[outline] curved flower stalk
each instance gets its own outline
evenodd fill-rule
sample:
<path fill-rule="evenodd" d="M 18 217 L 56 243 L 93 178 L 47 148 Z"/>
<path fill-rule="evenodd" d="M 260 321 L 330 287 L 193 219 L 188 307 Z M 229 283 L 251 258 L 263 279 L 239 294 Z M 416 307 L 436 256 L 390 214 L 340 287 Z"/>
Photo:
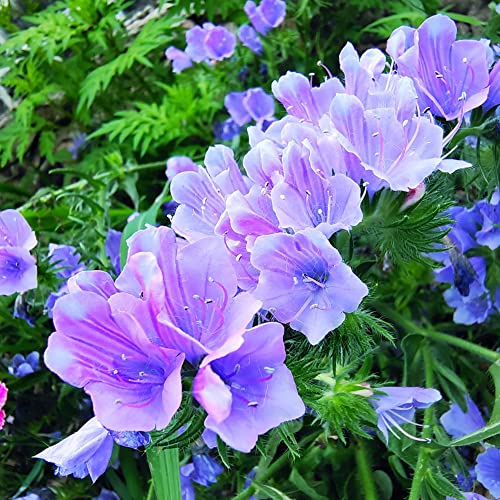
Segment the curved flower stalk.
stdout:
<path fill-rule="evenodd" d="M 404 430 L 401 426 L 402 424 L 409 423 L 416 425 L 413 420 L 416 409 L 423 409 L 442 399 L 441 393 L 434 389 L 428 389 L 416 387 L 383 387 L 379 389 L 386 394 L 373 396 L 369 401 L 375 409 L 377 414 L 378 420 L 377 426 L 382 433 L 387 444 L 389 439 L 389 432 L 399 439 L 399 437 L 394 430 L 394 428 L 404 435 L 414 440 L 423 441 L 427 440 L 413 436 Z"/>
<path fill-rule="evenodd" d="M 418 91 L 420 109 L 429 107 L 432 113 L 448 120 L 461 119 L 465 113 L 483 104 L 488 95 L 489 78 L 486 49 L 480 41 L 468 40 L 456 40 L 457 29 L 455 23 L 449 17 L 442 15 L 435 15 L 426 20 L 418 29 L 399 28 L 393 32 L 387 43 L 388 52 L 397 64 L 398 73 L 412 78 Z"/>
<path fill-rule="evenodd" d="M 36 262 L 33 256 L 28 252 L 36 246 L 37 242 L 35 235 L 27 222 L 21 214 L 15 210 L 10 209 L 0 212 L 0 295 L 10 295 L 16 292 L 22 293 L 37 287 L 37 271 Z"/>
<path fill-rule="evenodd" d="M 121 446 L 136 448 L 147 445 L 151 438 L 147 433 L 139 432 L 115 432 L 107 429 L 94 417 L 85 424 L 76 432 L 55 445 L 51 446 L 33 457 L 53 463 L 56 467 L 55 474 L 61 476 L 67 476 L 71 474 L 77 478 L 83 478 L 90 474 L 93 483 L 105 472 L 112 454 L 114 441 Z"/>

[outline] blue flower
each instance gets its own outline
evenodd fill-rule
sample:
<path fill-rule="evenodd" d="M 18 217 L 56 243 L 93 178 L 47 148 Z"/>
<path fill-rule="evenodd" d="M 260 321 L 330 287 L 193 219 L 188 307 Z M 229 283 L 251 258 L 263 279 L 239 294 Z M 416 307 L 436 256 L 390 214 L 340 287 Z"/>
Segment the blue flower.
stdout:
<path fill-rule="evenodd" d="M 485 426 L 484 420 L 478 408 L 468 395 L 466 397 L 467 407 L 467 411 L 465 412 L 455 403 L 452 404 L 449 411 L 445 413 L 440 417 L 440 421 L 446 431 L 454 440 L 473 432 Z"/>
<path fill-rule="evenodd" d="M 475 470 L 477 475 L 477 479 L 484 487 L 488 489 L 491 494 L 494 498 L 500 498 L 500 449 L 493 447 L 489 447 L 477 457 Z"/>
<path fill-rule="evenodd" d="M 416 425 L 413 421 L 415 410 L 428 407 L 442 398 L 441 394 L 436 389 L 428 389 L 417 387 L 384 387 L 379 389 L 385 393 L 376 395 L 369 399 L 370 402 L 375 409 L 378 417 L 378 421 L 377 425 L 384 437 L 387 444 L 389 439 L 388 432 L 390 432 L 399 439 L 398 435 L 392 428 L 398 429 L 400 433 L 411 439 L 425 442 L 428 440 L 415 437 L 404 430 L 400 424 L 409 423 Z"/>
<path fill-rule="evenodd" d="M 22 377 L 29 374 L 33 373 L 40 369 L 39 362 L 40 355 L 37 351 L 33 351 L 25 357 L 21 354 L 14 355 L 11 361 L 11 364 L 8 368 L 9 373 L 17 377 Z"/>

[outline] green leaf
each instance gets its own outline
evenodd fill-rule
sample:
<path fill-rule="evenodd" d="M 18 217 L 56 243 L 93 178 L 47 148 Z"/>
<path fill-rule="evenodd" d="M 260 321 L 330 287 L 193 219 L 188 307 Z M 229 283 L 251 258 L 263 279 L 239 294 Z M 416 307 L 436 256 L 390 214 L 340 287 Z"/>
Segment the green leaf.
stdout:
<path fill-rule="evenodd" d="M 147 451 L 147 455 L 153 481 L 155 491 L 158 499 L 178 500 L 182 500 L 180 481 L 180 476 L 179 453 L 177 448 L 170 448 L 150 447 Z"/>
<path fill-rule="evenodd" d="M 289 479 L 295 486 L 309 498 L 312 500 L 328 500 L 328 498 L 322 495 L 318 494 L 314 488 L 308 484 L 306 480 L 296 469 L 292 469 Z"/>
<path fill-rule="evenodd" d="M 439 498 L 446 497 L 450 497 L 454 498 L 458 500 L 465 500 L 465 498 L 462 494 L 460 490 L 447 479 L 443 476 L 439 474 L 431 472 L 428 472 L 425 477 L 425 480 L 428 486 L 432 488 L 436 492 L 440 494 Z"/>
<path fill-rule="evenodd" d="M 147 224 L 154 225 L 156 222 L 157 213 L 166 196 L 169 189 L 169 183 L 166 183 L 162 191 L 148 210 L 138 215 L 125 226 L 122 235 L 120 247 L 120 257 L 121 267 L 124 267 L 127 259 L 128 249 L 126 242 L 128 238 L 138 231 L 145 228 Z"/>
<path fill-rule="evenodd" d="M 229 469 L 231 468 L 228 456 L 228 448 L 226 444 L 222 441 L 218 435 L 217 436 L 217 450 L 222 461 L 226 468 Z"/>

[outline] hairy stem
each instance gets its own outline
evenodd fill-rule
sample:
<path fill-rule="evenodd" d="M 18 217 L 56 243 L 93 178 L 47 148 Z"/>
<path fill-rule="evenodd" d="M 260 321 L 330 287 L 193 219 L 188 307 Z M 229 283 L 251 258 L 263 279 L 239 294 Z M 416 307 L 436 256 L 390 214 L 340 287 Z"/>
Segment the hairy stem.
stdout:
<path fill-rule="evenodd" d="M 364 494 L 363 498 L 367 500 L 377 500 L 378 496 L 370 462 L 369 461 L 365 445 L 362 440 L 357 440 L 355 447 L 355 455 L 359 477 L 362 484 Z"/>
<path fill-rule="evenodd" d="M 267 480 L 273 476 L 278 471 L 289 463 L 289 453 L 284 453 L 260 476 L 259 481 L 263 482 Z M 250 486 L 241 492 L 232 499 L 235 500 L 245 500 L 251 497 L 257 488 L 257 485 L 251 484 Z M 303 448 L 308 445 L 315 441 L 322 431 L 308 435 L 299 442 L 299 447 Z"/>
<path fill-rule="evenodd" d="M 415 333 L 436 341 L 446 343 L 462 349 L 485 359 L 493 363 L 500 360 L 500 353 L 494 351 L 490 349 L 477 345 L 472 342 L 444 333 L 418 326 L 397 312 L 392 308 L 384 304 L 377 303 L 376 307 L 382 315 L 399 325 L 405 330 L 410 333 Z"/>
<path fill-rule="evenodd" d="M 419 500 L 421 487 L 423 481 L 428 468 L 429 451 L 426 445 L 422 444 L 420 448 L 416 467 L 412 482 L 410 493 L 408 500 Z M 426 388 L 433 388 L 433 376 L 432 361 L 429 346 L 426 341 L 422 343 L 425 372 Z M 422 434 L 422 437 L 426 439 L 430 439 L 432 435 L 432 429 L 431 424 L 434 417 L 434 410 L 432 405 L 424 410 L 424 426 Z"/>

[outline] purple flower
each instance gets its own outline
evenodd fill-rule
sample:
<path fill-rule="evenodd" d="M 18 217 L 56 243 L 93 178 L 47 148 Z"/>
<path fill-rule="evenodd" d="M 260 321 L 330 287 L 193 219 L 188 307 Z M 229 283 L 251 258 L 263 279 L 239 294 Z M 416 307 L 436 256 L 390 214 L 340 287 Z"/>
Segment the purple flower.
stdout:
<path fill-rule="evenodd" d="M 48 256 L 50 265 L 56 270 L 55 274 L 60 280 L 64 280 L 57 292 L 52 292 L 47 299 L 45 306 L 48 317 L 52 317 L 52 312 L 57 300 L 68 293 L 67 280 L 72 276 L 85 269 L 85 264 L 80 261 L 81 257 L 74 246 L 66 245 L 60 245 L 50 243 Z"/>
<path fill-rule="evenodd" d="M 442 15 L 435 15 L 426 20 L 418 29 L 400 28 L 394 31 L 388 42 L 388 52 L 397 64 L 399 74 L 413 78 L 418 94 L 420 110 L 429 106 L 432 113 L 450 120 L 462 117 L 464 113 L 481 105 L 487 99 L 489 82 L 488 67 L 485 47 L 480 41 L 470 40 L 456 41 L 456 25 L 449 17 Z"/>
<path fill-rule="evenodd" d="M 224 472 L 224 468 L 214 459 L 206 453 L 200 453 L 198 454 L 194 454 L 192 458 L 194 467 L 193 475 L 191 473 L 191 480 L 203 486 L 207 487 L 217 482 L 217 476 Z"/>
<path fill-rule="evenodd" d="M 252 120 L 261 123 L 265 120 L 272 120 L 274 112 L 274 101 L 272 97 L 264 92 L 262 88 L 252 88 L 242 92 L 231 92 L 225 98 L 224 103 L 226 108 L 234 121 L 240 126 L 245 124 Z"/>
<path fill-rule="evenodd" d="M 474 273 L 474 279 L 469 283 L 467 295 L 463 295 L 463 292 L 455 285 L 444 292 L 444 297 L 447 304 L 455 310 L 453 317 L 454 323 L 469 325 L 484 322 L 491 312 L 492 308 L 491 298 L 488 290 L 484 284 L 486 273 L 486 265 L 483 257 L 471 257 L 469 261 Z M 443 272 L 440 277 L 444 281 L 445 277 Z"/>
<path fill-rule="evenodd" d="M 482 219 L 480 223 L 482 228 L 475 234 L 478 244 L 486 246 L 492 250 L 494 250 L 500 246 L 500 193 L 498 189 L 496 189 L 493 194 L 490 202 L 483 200 L 478 202 L 476 206 Z"/>
<path fill-rule="evenodd" d="M 180 476 L 181 490 L 182 500 L 196 500 L 196 493 L 194 487 L 192 483 L 191 476 L 194 472 L 194 466 L 191 462 L 180 467 Z"/>
<path fill-rule="evenodd" d="M 137 297 L 142 294 L 144 305 L 152 319 L 147 333 L 155 343 L 183 353 L 191 364 L 196 364 L 207 354 L 223 355 L 238 348 L 242 341 L 242 336 L 261 304 L 246 293 L 237 293 L 236 277 L 227 250 L 219 237 L 205 238 L 177 249 L 174 231 L 164 227 L 159 227 L 137 232 L 129 241 L 129 256 L 125 268 L 115 284 L 119 289 Z"/>
<path fill-rule="evenodd" d="M 498 60 L 490 72 L 489 77 L 489 90 L 488 97 L 483 104 L 483 110 L 486 112 L 492 108 L 500 104 L 500 64 Z"/>
<path fill-rule="evenodd" d="M 414 440 L 427 441 L 411 435 L 402 428 L 400 424 L 410 423 L 415 425 L 413 421 L 415 409 L 425 408 L 442 399 L 440 392 L 434 389 L 427 389 L 416 387 L 381 387 L 379 390 L 384 392 L 384 395 L 376 395 L 369 399 L 370 402 L 375 409 L 378 419 L 377 425 L 384 437 L 387 444 L 390 432 L 399 439 L 399 437 L 393 429 L 394 428 L 398 429 L 402 434 Z"/>
<path fill-rule="evenodd" d="M 110 490 L 103 488 L 97 497 L 93 497 L 92 500 L 120 500 L 120 497 L 114 492 Z"/>
<path fill-rule="evenodd" d="M 20 213 L 15 210 L 10 209 L 0 212 L 0 295 L 10 295 L 16 292 L 21 293 L 37 287 L 37 271 L 36 262 L 29 252 L 37 243 L 35 235 L 26 221 Z"/>
<path fill-rule="evenodd" d="M 262 42 L 254 29 L 249 25 L 245 24 L 240 27 L 238 31 L 238 37 L 244 46 L 245 46 L 258 55 L 262 54 L 263 50 Z"/>
<path fill-rule="evenodd" d="M 195 26 L 186 32 L 186 36 L 187 46 L 185 52 L 194 62 L 208 61 L 213 60 L 218 61 L 231 56 L 234 52 L 236 41 L 236 36 L 222 26 L 215 26 L 210 23 L 204 23 L 203 27 Z"/>
<path fill-rule="evenodd" d="M 119 274 L 121 270 L 120 259 L 120 247 L 122 235 L 122 232 L 109 228 L 108 233 L 105 244 L 105 252 L 107 256 L 110 260 L 112 266 L 116 273 Z"/>
<path fill-rule="evenodd" d="M 180 405 L 182 394 L 180 375 L 184 355 L 178 352 L 153 343 L 150 338 L 154 318 L 150 314 L 150 303 L 127 293 L 118 293 L 109 275 L 100 271 L 85 271 L 70 279 L 68 286 L 70 293 L 58 300 L 52 314 L 56 331 L 49 338 L 45 358 L 45 365 L 68 383 L 77 387 L 83 387 L 91 397 L 96 415 L 105 426 L 118 431 L 126 430 L 145 431 L 164 428 Z"/>
<path fill-rule="evenodd" d="M 172 181 L 175 176 L 176 175 L 182 172 L 194 171 L 195 173 L 198 169 L 198 166 L 194 163 L 190 157 L 186 156 L 173 156 L 167 160 L 166 165 L 166 169 L 165 174 L 169 181 Z"/>
<path fill-rule="evenodd" d="M 293 328 L 305 334 L 312 344 L 316 344 L 345 320 L 345 312 L 353 312 L 358 308 L 363 298 L 368 292 L 366 285 L 354 275 L 350 267 L 343 263 L 339 252 L 331 246 L 324 234 L 316 229 L 307 229 L 294 234 L 273 234 L 257 237 L 251 253 L 251 262 L 254 267 L 261 271 L 258 284 L 254 294 L 258 299 L 262 300 L 264 309 L 271 311 L 277 320 L 289 324 Z"/>
<path fill-rule="evenodd" d="M 292 375 L 284 364 L 285 354 L 283 339 L 283 326 L 277 323 L 266 323 L 250 329 L 244 333 L 242 346 L 225 356 L 207 356 L 203 361 L 193 383 L 193 394 L 208 413 L 204 426 L 216 432 L 230 447 L 243 452 L 248 452 L 255 446 L 258 436 L 286 421 L 301 417 L 305 410 L 304 404 L 298 395 Z"/>
<path fill-rule="evenodd" d="M 485 426 L 484 420 L 478 408 L 468 395 L 466 397 L 467 407 L 467 411 L 463 412 L 459 405 L 455 403 L 452 404 L 449 410 L 440 417 L 440 421 L 446 431 L 453 439 L 457 439 L 473 432 Z"/>
<path fill-rule="evenodd" d="M 253 1 L 250 0 L 245 3 L 244 10 L 256 30 L 263 35 L 266 35 L 269 30 L 278 26 L 283 22 L 286 12 L 286 3 L 282 0 L 262 0 L 258 7 Z"/>
<path fill-rule="evenodd" d="M 361 194 L 359 186 L 352 180 L 343 174 L 332 176 L 331 163 L 326 167 L 327 173 L 323 172 L 318 166 L 319 151 L 304 141 L 302 145 L 293 142 L 289 143 L 283 152 L 282 160 L 284 172 L 284 179 L 273 188 L 271 193 L 272 203 L 281 227 L 294 229 L 295 233 L 300 230 L 312 227 L 317 227 L 328 238 L 341 229 L 349 230 L 360 222 L 363 216 L 360 206 L 361 202 Z"/>
<path fill-rule="evenodd" d="M 222 122 L 215 122 L 213 126 L 213 131 L 214 135 L 217 140 L 226 141 L 232 141 L 235 137 L 239 136 L 241 132 L 241 128 L 231 117 Z"/>
<path fill-rule="evenodd" d="M 182 172 L 173 179 L 171 187 L 172 198 L 180 204 L 172 220 L 172 226 L 178 234 L 184 237 L 189 241 L 195 241 L 200 238 L 212 235 L 225 209 L 225 198 L 238 189 L 245 195 L 248 191 L 249 179 L 244 177 L 234 159 L 234 154 L 232 150 L 222 145 L 209 148 L 205 157 L 205 164 L 207 168 L 198 167 L 196 172 Z"/>
<path fill-rule="evenodd" d="M 26 357 L 20 354 L 15 354 L 11 360 L 11 364 L 8 368 L 9 373 L 17 377 L 22 377 L 29 374 L 33 373 L 40 369 L 39 363 L 40 353 L 34 351 L 29 354 Z"/>
<path fill-rule="evenodd" d="M 500 497 L 500 449 L 493 447 L 488 447 L 485 452 L 484 452 L 477 456 L 475 469 L 477 476 L 477 480 L 487 489 L 494 498 Z"/>
<path fill-rule="evenodd" d="M 28 309 L 29 305 L 24 293 L 16 296 L 14 303 L 13 318 L 23 319 L 29 326 L 34 327 L 34 318 L 29 314 Z"/>
<path fill-rule="evenodd" d="M 71 154 L 73 160 L 77 160 L 80 152 L 85 146 L 87 142 L 87 135 L 85 132 L 74 137 L 72 145 L 68 149 L 68 150 Z"/>
<path fill-rule="evenodd" d="M 94 417 L 85 424 L 80 430 L 53 446 L 34 456 L 56 465 L 55 475 L 66 476 L 71 474 L 77 478 L 83 478 L 90 474 L 93 483 L 105 472 L 112 453 L 114 441 L 111 432 L 107 429 Z M 132 442 L 122 441 L 119 445 L 131 447 L 145 446 L 149 441 L 149 436 L 142 436 L 141 438 L 132 440 Z"/>
<path fill-rule="evenodd" d="M 187 53 L 175 47 L 171 46 L 165 50 L 165 55 L 168 60 L 172 61 L 172 65 L 174 73 L 179 73 L 193 65 L 191 59 Z"/>
<path fill-rule="evenodd" d="M 58 278 L 65 281 L 75 274 L 85 269 L 85 265 L 80 261 L 81 257 L 79 253 L 77 252 L 75 247 L 68 245 L 62 245 L 50 243 L 48 256 L 49 262 L 56 271 L 55 273 Z"/>

